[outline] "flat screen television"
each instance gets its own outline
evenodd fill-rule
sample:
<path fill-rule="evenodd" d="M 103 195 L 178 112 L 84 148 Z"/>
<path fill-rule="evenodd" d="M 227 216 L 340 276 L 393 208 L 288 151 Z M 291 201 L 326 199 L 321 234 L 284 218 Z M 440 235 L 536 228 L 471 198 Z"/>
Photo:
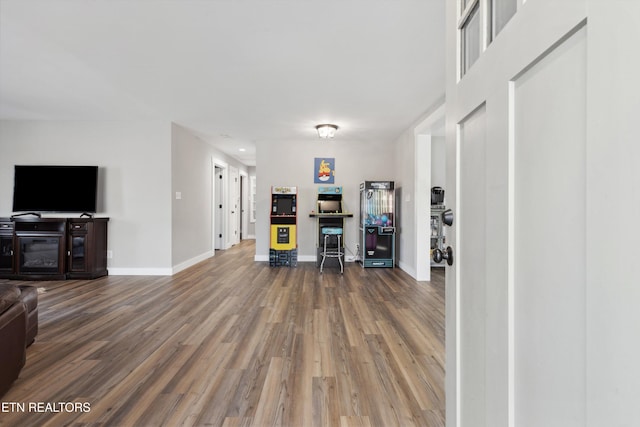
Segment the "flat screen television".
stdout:
<path fill-rule="evenodd" d="M 57 166 L 35 165 L 16 165 L 14 177 L 13 212 L 29 212 L 92 213 L 96 213 L 97 197 L 98 166 Z"/>

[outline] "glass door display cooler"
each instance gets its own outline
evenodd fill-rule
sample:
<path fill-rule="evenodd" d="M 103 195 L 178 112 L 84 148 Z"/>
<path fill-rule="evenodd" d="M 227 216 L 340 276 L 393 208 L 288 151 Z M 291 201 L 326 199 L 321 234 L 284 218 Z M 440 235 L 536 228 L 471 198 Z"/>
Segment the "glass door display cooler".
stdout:
<path fill-rule="evenodd" d="M 361 250 L 361 260 L 363 267 L 394 267 L 395 263 L 395 192 L 393 181 L 366 181 L 360 184 L 360 219 L 359 228 L 361 236 L 360 246 Z"/>

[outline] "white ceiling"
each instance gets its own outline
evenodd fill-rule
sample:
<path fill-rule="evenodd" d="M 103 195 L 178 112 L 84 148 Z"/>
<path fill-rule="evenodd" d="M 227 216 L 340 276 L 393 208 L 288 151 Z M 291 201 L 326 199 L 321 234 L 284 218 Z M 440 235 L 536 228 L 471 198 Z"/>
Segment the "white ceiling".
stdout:
<path fill-rule="evenodd" d="M 341 126 L 336 139 L 392 141 L 444 96 L 444 0 L 142 0 L 0 0 L 0 119 L 93 120 L 170 120 L 191 130 L 202 139 L 249 165 L 255 165 L 255 146 L 263 141 L 293 142 L 317 137 L 313 126 L 327 121 Z"/>

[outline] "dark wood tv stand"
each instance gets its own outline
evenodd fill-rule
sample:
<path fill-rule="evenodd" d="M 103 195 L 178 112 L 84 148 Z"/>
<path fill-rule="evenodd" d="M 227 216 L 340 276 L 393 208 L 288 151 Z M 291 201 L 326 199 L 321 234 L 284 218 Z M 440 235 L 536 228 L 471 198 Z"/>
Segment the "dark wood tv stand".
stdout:
<path fill-rule="evenodd" d="M 19 280 L 44 280 L 91 279 L 107 275 L 107 228 L 108 218 L 59 218 L 16 217 L 12 218 L 0 218 L 0 277 Z"/>

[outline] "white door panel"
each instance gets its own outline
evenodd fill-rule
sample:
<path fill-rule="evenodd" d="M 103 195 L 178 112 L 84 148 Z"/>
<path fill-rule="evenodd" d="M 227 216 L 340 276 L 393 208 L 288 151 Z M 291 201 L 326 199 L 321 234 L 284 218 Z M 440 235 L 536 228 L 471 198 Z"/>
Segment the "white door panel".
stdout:
<path fill-rule="evenodd" d="M 585 286 L 586 192 L 585 185 L 586 113 L 586 30 L 583 29 L 561 44 L 516 80 L 514 86 L 514 111 L 515 117 L 514 148 L 514 316 L 515 420 L 517 426 L 584 426 L 585 360 Z"/>
<path fill-rule="evenodd" d="M 460 203 L 458 228 L 459 232 L 459 268 L 460 286 L 458 290 L 459 306 L 458 318 L 460 334 L 460 400 L 462 425 L 486 426 L 486 410 L 485 392 L 486 384 L 486 236 L 486 182 L 485 178 L 486 162 L 486 110 L 483 106 L 470 115 L 459 127 L 460 143 L 459 184 Z"/>

